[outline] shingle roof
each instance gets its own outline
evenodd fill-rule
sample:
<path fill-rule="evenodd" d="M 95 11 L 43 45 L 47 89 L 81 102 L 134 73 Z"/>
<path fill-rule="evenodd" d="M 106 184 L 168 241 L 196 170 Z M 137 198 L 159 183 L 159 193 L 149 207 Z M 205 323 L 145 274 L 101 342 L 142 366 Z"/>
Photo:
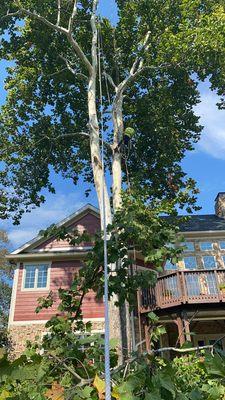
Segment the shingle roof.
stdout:
<path fill-rule="evenodd" d="M 217 217 L 217 216 L 213 214 L 210 214 L 206 215 L 194 215 L 190 216 L 189 220 L 186 222 L 181 223 L 180 228 L 181 232 L 207 231 L 225 231 L 225 219 Z"/>

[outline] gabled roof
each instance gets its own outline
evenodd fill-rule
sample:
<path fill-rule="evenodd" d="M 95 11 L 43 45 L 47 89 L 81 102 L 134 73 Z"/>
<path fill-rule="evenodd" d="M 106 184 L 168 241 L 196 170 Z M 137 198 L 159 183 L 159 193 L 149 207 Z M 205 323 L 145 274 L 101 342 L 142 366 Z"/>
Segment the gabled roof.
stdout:
<path fill-rule="evenodd" d="M 70 226 L 73 221 L 75 222 L 76 220 L 80 219 L 80 217 L 88 213 L 89 212 L 93 213 L 97 216 L 99 217 L 100 215 L 99 209 L 95 207 L 90 204 L 86 205 L 70 215 L 55 225 L 58 227 L 65 227 Z M 40 235 L 38 235 L 38 236 L 29 241 L 22 246 L 11 253 L 11 255 L 17 255 L 26 251 L 26 252 L 46 241 L 46 237 L 44 237 Z"/>

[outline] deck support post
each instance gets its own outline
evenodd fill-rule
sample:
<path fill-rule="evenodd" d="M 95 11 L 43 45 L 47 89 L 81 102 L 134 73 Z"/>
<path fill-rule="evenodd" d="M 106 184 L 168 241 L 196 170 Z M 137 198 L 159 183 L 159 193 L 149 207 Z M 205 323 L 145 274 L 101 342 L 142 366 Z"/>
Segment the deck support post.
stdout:
<path fill-rule="evenodd" d="M 151 349 L 150 336 L 149 327 L 149 323 L 147 318 L 146 317 L 144 329 L 145 330 L 145 334 L 146 348 L 147 353 L 150 353 Z"/>
<path fill-rule="evenodd" d="M 186 341 L 187 341 L 191 342 L 190 327 L 190 323 L 187 317 L 187 315 L 186 311 L 183 311 L 183 321 L 184 327 L 185 337 Z"/>
<path fill-rule="evenodd" d="M 185 338 L 183 322 L 181 317 L 177 315 L 176 324 L 178 328 L 178 338 L 177 343 L 178 341 L 180 342 L 180 346 L 182 346 L 185 342 Z"/>

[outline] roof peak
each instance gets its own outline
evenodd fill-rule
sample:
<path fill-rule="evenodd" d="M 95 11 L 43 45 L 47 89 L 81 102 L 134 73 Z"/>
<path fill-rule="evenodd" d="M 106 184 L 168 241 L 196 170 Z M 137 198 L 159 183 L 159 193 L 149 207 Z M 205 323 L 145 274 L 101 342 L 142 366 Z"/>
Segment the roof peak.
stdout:
<path fill-rule="evenodd" d="M 78 210 L 66 217 L 62 220 L 55 224 L 58 227 L 60 227 L 67 224 L 70 221 L 86 212 L 91 211 L 95 213 L 96 214 L 100 215 L 99 209 L 91 204 L 89 203 L 86 204 L 86 205 L 78 209 Z M 33 245 L 44 239 L 42 235 L 37 235 L 36 237 L 30 240 L 20 247 L 12 252 L 11 254 L 18 254 L 27 249 Z"/>

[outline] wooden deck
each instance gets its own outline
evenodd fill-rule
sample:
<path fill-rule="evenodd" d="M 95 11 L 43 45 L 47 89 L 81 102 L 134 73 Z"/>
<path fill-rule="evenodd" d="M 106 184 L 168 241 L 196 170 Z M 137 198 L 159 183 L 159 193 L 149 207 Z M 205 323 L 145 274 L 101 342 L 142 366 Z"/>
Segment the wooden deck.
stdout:
<path fill-rule="evenodd" d="M 225 291 L 220 290 L 220 285 L 225 283 L 225 269 L 212 269 L 210 270 L 182 270 L 164 274 L 164 275 L 158 277 L 156 286 L 143 289 L 139 291 L 139 299 L 140 311 L 141 313 L 178 306 L 184 304 L 193 304 L 216 303 L 225 302 Z"/>

